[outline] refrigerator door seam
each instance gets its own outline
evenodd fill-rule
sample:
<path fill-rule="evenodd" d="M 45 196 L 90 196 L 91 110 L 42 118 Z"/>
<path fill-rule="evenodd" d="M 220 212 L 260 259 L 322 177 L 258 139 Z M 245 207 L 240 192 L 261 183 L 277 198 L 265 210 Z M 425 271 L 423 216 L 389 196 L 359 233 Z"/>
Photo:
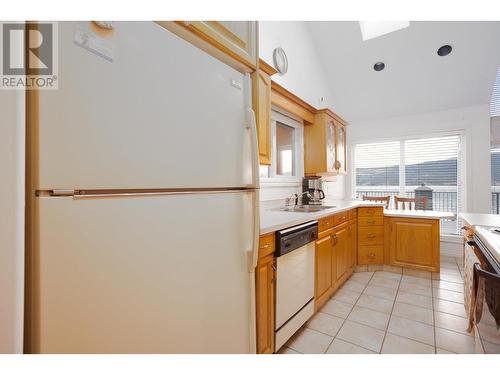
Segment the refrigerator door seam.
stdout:
<path fill-rule="evenodd" d="M 37 190 L 35 195 L 40 197 L 44 196 L 55 197 L 67 197 L 69 196 L 82 199 L 85 198 L 112 197 L 154 196 L 161 195 L 203 194 L 223 194 L 230 193 L 253 192 L 257 189 L 251 188 L 203 188 L 199 189 L 162 189 L 114 190 L 92 190 L 64 189 L 42 190 Z"/>

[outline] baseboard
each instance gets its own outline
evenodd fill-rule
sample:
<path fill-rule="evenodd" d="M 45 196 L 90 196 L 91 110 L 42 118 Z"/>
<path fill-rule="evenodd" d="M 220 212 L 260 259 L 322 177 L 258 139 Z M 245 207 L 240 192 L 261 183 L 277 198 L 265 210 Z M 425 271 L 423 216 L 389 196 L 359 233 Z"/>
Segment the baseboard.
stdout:
<path fill-rule="evenodd" d="M 442 236 L 441 241 L 440 256 L 455 257 L 462 257 L 463 246 L 462 239 L 459 237 L 458 239 L 452 238 L 443 238 Z"/>

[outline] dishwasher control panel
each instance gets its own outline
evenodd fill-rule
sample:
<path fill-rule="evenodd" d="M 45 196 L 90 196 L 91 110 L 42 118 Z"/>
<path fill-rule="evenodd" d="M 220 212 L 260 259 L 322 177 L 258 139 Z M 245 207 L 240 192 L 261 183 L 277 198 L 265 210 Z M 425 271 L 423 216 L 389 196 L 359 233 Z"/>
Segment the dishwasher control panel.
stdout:
<path fill-rule="evenodd" d="M 318 236 L 318 221 L 313 221 L 293 227 L 292 227 L 276 232 L 276 250 L 275 255 L 278 257 L 284 255 L 305 245 L 316 240 Z"/>

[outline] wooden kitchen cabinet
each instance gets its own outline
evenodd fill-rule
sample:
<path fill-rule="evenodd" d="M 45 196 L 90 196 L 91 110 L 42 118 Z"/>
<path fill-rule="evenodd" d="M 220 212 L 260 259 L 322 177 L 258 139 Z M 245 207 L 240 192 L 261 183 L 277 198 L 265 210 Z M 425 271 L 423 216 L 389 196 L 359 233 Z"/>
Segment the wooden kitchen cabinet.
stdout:
<path fill-rule="evenodd" d="M 269 165 L 271 164 L 272 143 L 271 134 L 271 75 L 276 73 L 276 70 L 260 59 L 259 64 L 259 69 L 252 74 L 252 96 L 253 106 L 255 114 L 257 126 L 257 130 L 259 153 L 259 158 L 260 164 Z"/>
<path fill-rule="evenodd" d="M 335 282 L 338 287 L 347 279 L 347 272 L 349 267 L 350 259 L 349 261 L 351 249 L 349 230 L 349 223 L 344 223 L 334 228 L 333 233 L 333 248 L 334 256 L 336 259 L 336 277 Z"/>
<path fill-rule="evenodd" d="M 384 224 L 383 207 L 358 207 L 357 230 L 357 265 L 365 265 L 384 264 L 384 244 L 385 240 L 384 231 Z"/>
<path fill-rule="evenodd" d="M 389 258 L 389 264 L 395 266 L 413 268 L 428 271 L 439 272 L 440 256 L 440 231 L 438 219 L 422 219 L 408 218 L 386 217 L 385 224 L 385 230 L 387 239 L 386 244 L 387 247 L 386 252 Z"/>
<path fill-rule="evenodd" d="M 304 128 L 304 146 L 305 160 L 304 167 L 306 176 L 330 176 L 347 172 L 346 161 L 346 127 L 347 123 L 329 109 L 323 109 L 317 111 L 314 118 L 314 124 Z"/>
<path fill-rule="evenodd" d="M 347 174 L 347 166 L 346 162 L 347 158 L 347 149 L 346 144 L 347 146 L 346 128 L 345 124 L 339 121 L 335 121 L 336 129 L 336 162 L 335 167 L 339 174 Z"/>
<path fill-rule="evenodd" d="M 257 346 L 256 350 L 258 354 L 274 353 L 274 348 L 275 304 L 275 272 L 274 241 L 274 234 L 260 237 L 259 258 L 255 272 L 256 294 L 256 331 L 257 337 L 256 341 Z"/>
<path fill-rule="evenodd" d="M 251 68 L 255 69 L 257 65 L 257 21 L 181 21 L 184 26 L 196 34 L 212 43 L 224 52 L 243 63 Z"/>
<path fill-rule="evenodd" d="M 353 273 L 357 263 L 357 221 L 358 220 L 354 219 L 349 221 L 349 225 L 348 229 L 349 233 L 349 246 L 348 269 L 349 275 Z M 355 212 L 357 210 L 351 210 Z"/>
<path fill-rule="evenodd" d="M 315 309 L 318 310 L 330 297 L 333 292 L 336 278 L 336 260 L 334 257 L 333 246 L 332 229 L 325 232 L 320 232 L 320 236 L 316 242 L 315 259 Z"/>
<path fill-rule="evenodd" d="M 157 21 L 156 23 L 190 42 L 214 56 L 243 72 L 251 72 L 257 70 L 258 50 L 258 21 Z"/>

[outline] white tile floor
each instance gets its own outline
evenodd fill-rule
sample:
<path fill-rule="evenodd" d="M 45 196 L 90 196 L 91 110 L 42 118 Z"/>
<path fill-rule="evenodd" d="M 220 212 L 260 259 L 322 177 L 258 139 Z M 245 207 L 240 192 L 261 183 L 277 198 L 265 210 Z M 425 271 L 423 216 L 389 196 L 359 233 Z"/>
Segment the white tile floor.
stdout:
<path fill-rule="evenodd" d="M 477 345 L 474 335 L 466 332 L 467 322 L 466 315 L 463 305 L 463 270 L 460 258 L 441 258 L 441 274 L 435 274 L 405 269 L 402 273 L 384 271 L 355 273 L 335 294 L 314 317 L 291 338 L 279 352 L 283 354 L 317 353 L 338 354 L 412 353 L 418 354 L 475 353 Z M 486 353 L 500 353 L 500 330 L 497 330 L 493 319 L 486 308 L 478 328 L 483 348 Z"/>

